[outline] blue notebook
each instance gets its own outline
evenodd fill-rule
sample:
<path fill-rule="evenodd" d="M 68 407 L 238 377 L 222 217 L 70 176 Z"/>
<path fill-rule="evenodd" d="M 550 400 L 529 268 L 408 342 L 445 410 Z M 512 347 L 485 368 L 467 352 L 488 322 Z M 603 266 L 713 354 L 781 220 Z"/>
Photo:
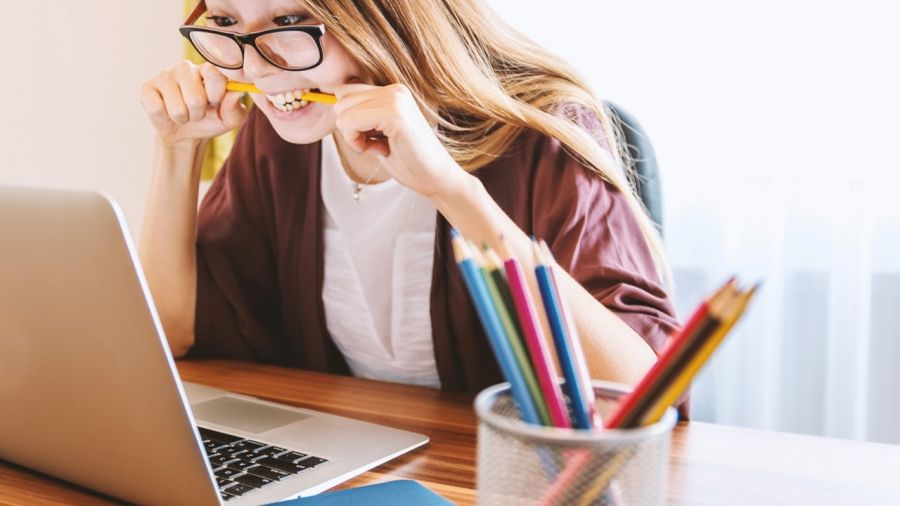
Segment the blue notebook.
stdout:
<path fill-rule="evenodd" d="M 450 506 L 454 504 L 413 480 L 398 480 L 388 482 L 325 493 L 309 497 L 295 499 L 277 503 L 280 506 L 329 506 L 352 505 L 389 506 Z"/>

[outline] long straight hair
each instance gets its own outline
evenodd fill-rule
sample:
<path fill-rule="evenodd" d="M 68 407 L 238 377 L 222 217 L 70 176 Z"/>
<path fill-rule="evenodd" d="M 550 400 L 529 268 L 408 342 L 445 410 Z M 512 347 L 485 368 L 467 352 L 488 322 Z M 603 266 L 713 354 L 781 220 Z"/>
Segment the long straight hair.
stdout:
<path fill-rule="evenodd" d="M 634 191 L 632 167 L 618 126 L 591 92 L 585 81 L 566 63 L 506 24 L 481 0 L 304 0 L 304 5 L 346 49 L 353 58 L 373 76 L 376 84 L 403 83 L 410 89 L 424 112 L 438 126 L 437 132 L 441 142 L 459 165 L 467 171 L 479 169 L 502 155 L 524 129 L 533 129 L 558 140 L 571 155 L 623 193 L 639 223 L 660 279 L 671 289 L 671 278 L 658 232 Z M 578 108 L 594 112 L 600 128 L 591 129 L 578 122 Z"/>

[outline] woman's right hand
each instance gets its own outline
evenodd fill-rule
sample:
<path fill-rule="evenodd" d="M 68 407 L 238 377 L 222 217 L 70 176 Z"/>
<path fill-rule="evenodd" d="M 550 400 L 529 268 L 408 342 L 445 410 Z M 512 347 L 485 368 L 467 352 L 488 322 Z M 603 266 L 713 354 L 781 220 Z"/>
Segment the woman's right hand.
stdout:
<path fill-rule="evenodd" d="M 226 91 L 227 79 L 217 68 L 208 63 L 199 66 L 187 61 L 183 61 L 173 67 L 164 71 L 141 86 L 141 102 L 163 143 L 173 145 L 186 141 L 212 138 L 239 126 L 247 116 L 247 110 L 240 101 L 243 92 Z"/>

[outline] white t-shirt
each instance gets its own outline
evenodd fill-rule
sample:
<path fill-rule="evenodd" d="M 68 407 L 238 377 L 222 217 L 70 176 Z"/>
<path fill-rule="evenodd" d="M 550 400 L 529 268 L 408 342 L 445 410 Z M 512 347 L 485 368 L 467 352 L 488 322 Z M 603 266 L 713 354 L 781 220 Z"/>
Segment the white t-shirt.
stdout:
<path fill-rule="evenodd" d="M 329 135 L 322 139 L 321 191 L 326 213 L 324 236 L 324 275 L 323 298 L 327 329 L 355 376 L 395 382 L 439 387 L 431 330 L 430 299 L 436 219 L 436 211 L 428 199 L 392 180 L 365 186 L 360 192 L 358 201 L 353 198 L 353 182 L 344 170 L 333 137 Z"/>

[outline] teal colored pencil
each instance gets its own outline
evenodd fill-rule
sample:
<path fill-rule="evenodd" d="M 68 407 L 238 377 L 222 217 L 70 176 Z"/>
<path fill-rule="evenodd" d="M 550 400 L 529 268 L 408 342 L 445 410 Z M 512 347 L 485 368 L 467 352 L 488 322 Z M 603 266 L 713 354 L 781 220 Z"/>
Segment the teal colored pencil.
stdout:
<path fill-rule="evenodd" d="M 541 422 L 525 381 L 510 346 L 509 341 L 505 338 L 503 328 L 492 302 L 483 278 L 480 274 L 479 269 L 471 257 L 472 253 L 478 252 L 468 247 L 459 233 L 454 228 L 451 232 L 454 253 L 479 318 L 487 335 L 488 340 L 503 375 L 510 384 L 510 391 L 524 421 L 539 426 Z"/>

